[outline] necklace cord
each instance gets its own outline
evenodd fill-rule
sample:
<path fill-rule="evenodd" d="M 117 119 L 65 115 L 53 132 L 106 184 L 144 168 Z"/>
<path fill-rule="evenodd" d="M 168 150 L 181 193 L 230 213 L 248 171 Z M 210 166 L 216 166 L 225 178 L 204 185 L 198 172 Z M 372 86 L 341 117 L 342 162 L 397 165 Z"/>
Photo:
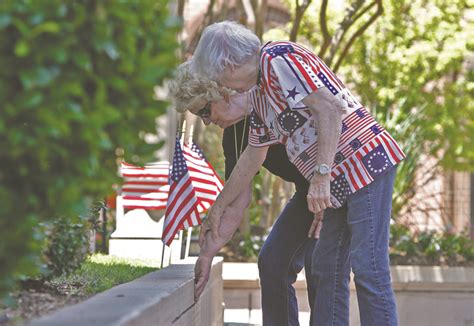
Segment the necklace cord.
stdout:
<path fill-rule="evenodd" d="M 242 153 L 245 134 L 247 122 L 248 112 L 248 92 L 247 94 L 246 103 L 245 114 L 244 123 L 241 138 L 240 149 L 238 152 L 237 132 L 236 126 L 237 124 L 236 122 L 233 126 L 234 132 L 234 140 L 235 148 L 236 160 L 237 162 Z"/>

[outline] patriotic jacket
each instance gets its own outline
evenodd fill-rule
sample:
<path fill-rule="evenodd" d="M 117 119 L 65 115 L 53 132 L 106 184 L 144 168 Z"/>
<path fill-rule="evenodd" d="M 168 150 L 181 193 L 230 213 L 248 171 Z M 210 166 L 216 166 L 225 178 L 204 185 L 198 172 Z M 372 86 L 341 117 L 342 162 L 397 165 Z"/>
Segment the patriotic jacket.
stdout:
<path fill-rule="evenodd" d="M 291 42 L 273 42 L 266 45 L 262 50 L 260 58 L 261 79 L 260 86 L 251 91 L 251 106 L 249 144 L 256 147 L 272 145 L 278 143 L 285 144 L 287 153 L 290 160 L 307 180 L 311 179 L 316 163 L 318 133 L 316 129 L 317 124 L 314 116 L 302 101 L 305 97 L 321 88 L 325 87 L 345 105 L 346 111 L 342 117 L 342 129 L 331 172 L 331 200 L 335 208 L 342 206 L 347 196 L 364 187 L 388 169 L 401 161 L 406 156 L 391 135 L 378 123 L 319 57 L 302 46 Z"/>

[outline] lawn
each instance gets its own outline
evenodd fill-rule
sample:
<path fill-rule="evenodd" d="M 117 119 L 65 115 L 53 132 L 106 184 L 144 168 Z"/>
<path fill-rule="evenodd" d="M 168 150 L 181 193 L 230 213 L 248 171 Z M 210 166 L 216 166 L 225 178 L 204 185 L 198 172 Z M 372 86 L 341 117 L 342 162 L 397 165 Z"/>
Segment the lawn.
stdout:
<path fill-rule="evenodd" d="M 158 269 L 159 262 L 155 261 L 147 260 L 128 259 L 99 254 L 95 254 L 88 257 L 85 263 L 75 272 L 67 276 L 56 277 L 50 281 L 50 285 L 58 289 L 60 293 L 67 294 L 73 294 L 78 291 L 82 294 L 86 295 L 90 295 L 104 291 L 116 285 L 128 282 L 133 280 Z"/>
<path fill-rule="evenodd" d="M 159 261 L 128 259 L 99 254 L 95 254 L 88 257 L 79 269 L 69 275 L 65 275 L 46 280 L 31 281 L 22 283 L 21 287 L 9 295 L 8 303 L 0 303 L 0 324 L 7 326 L 14 326 L 22 324 L 28 320 L 48 314 L 66 305 L 74 304 L 86 299 L 92 295 L 109 289 L 117 285 L 131 281 L 151 272 L 158 270 Z"/>

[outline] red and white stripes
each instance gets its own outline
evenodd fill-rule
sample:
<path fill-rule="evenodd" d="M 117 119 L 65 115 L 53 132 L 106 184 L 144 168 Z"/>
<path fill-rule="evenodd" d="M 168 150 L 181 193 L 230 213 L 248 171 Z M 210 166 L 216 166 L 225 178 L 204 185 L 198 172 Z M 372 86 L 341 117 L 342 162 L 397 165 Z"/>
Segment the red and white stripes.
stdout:
<path fill-rule="evenodd" d="M 122 188 L 123 206 L 128 209 L 142 208 L 150 210 L 160 210 L 165 208 L 168 196 L 169 187 L 168 182 L 169 162 L 160 162 L 147 164 L 145 167 L 139 167 L 122 161 L 120 171 L 124 181 Z"/>

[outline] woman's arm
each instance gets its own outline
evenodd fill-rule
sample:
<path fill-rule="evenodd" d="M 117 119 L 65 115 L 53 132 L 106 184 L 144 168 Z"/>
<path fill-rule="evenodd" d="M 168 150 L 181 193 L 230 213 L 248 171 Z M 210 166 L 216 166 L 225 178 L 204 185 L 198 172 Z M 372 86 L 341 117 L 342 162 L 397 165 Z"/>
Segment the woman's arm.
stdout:
<path fill-rule="evenodd" d="M 224 188 L 213 205 L 209 210 L 207 219 L 204 222 L 201 227 L 201 233 L 207 233 L 210 229 L 212 238 L 216 241 L 219 237 L 220 219 L 225 209 L 226 209 L 251 181 L 265 160 L 268 149 L 268 146 L 260 147 L 254 147 L 249 145 L 242 154 L 235 167 L 230 177 L 226 183 Z"/>
<path fill-rule="evenodd" d="M 208 257 L 212 257 L 230 240 L 242 221 L 243 214 L 250 202 L 252 195 L 252 189 L 250 185 L 242 191 L 238 196 L 225 210 L 222 217 L 219 229 L 219 236 L 217 239 L 213 239 L 210 233 L 201 233 L 200 236 L 199 242 L 201 250 L 200 254 Z"/>
<path fill-rule="evenodd" d="M 200 244 L 201 250 L 197 261 L 195 265 L 195 299 L 199 298 L 205 288 L 209 278 L 211 266 L 213 258 L 219 251 L 231 238 L 241 223 L 244 214 L 244 210 L 248 207 L 252 194 L 253 193 L 250 185 L 226 208 L 222 218 L 219 229 L 219 238 L 214 240 L 209 232 L 203 233 L 200 234 Z"/>
<path fill-rule="evenodd" d="M 317 142 L 318 148 L 316 164 L 325 164 L 332 167 L 340 136 L 342 125 L 342 117 L 345 107 L 327 88 L 321 88 L 304 98 L 302 101 L 309 109 L 315 117 L 316 125 L 318 136 Z M 313 223 L 310 231 L 309 236 L 319 237 L 319 232 L 323 215 L 319 213 L 332 206 L 330 199 L 330 185 L 331 173 L 324 175 L 315 173 L 311 179 L 307 197 L 308 209 L 315 214 Z"/>

